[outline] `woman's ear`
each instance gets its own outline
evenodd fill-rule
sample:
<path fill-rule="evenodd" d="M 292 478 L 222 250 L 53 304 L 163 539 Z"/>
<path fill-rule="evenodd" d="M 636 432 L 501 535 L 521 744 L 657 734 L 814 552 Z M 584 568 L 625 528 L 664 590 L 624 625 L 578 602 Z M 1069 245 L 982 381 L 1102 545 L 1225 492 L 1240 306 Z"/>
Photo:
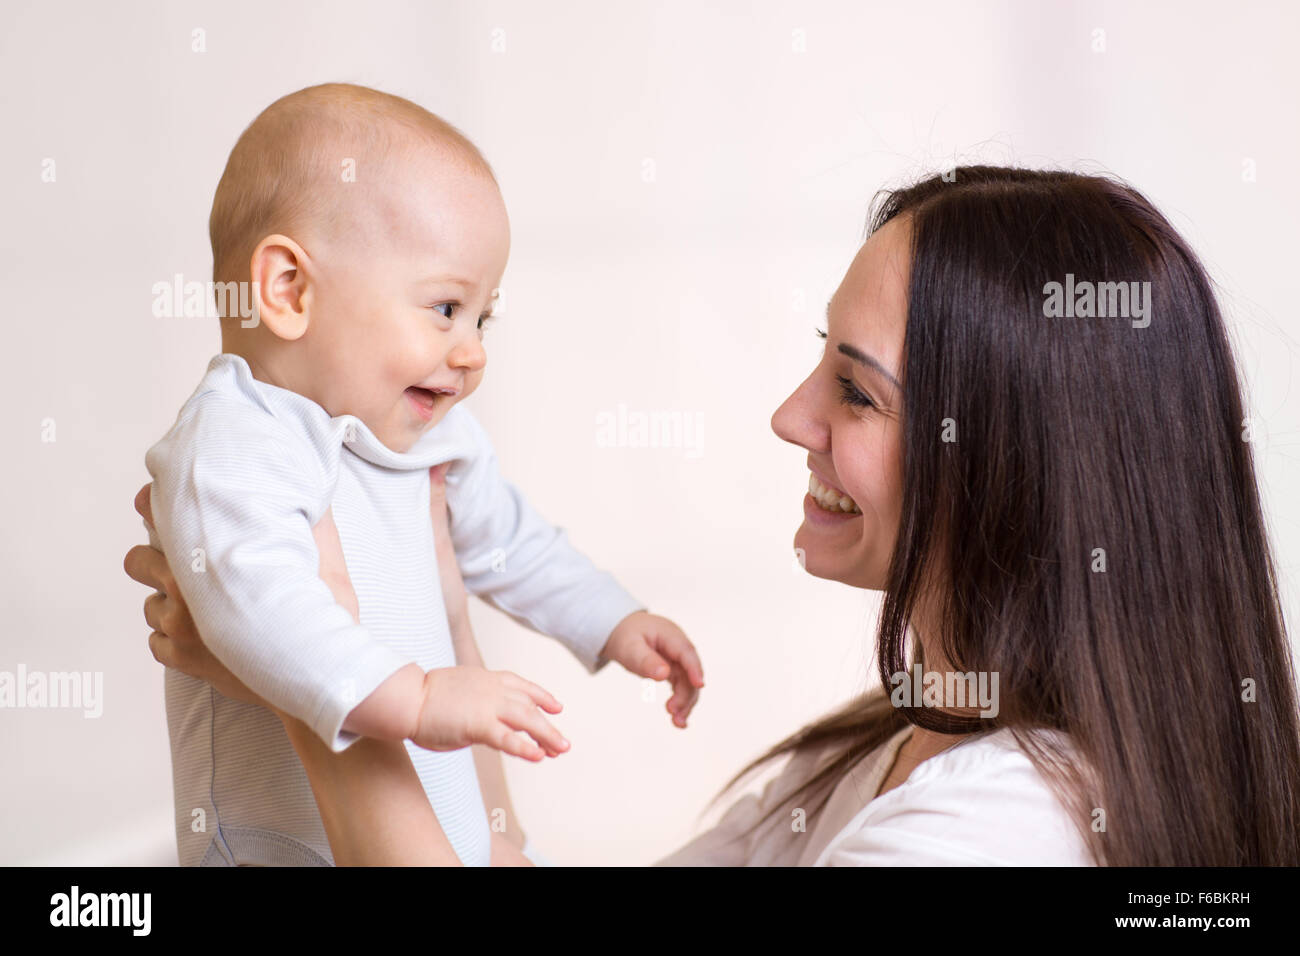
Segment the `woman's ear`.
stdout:
<path fill-rule="evenodd" d="M 283 340 L 292 341 L 301 337 L 309 327 L 308 258 L 304 250 L 293 240 L 281 234 L 265 236 L 255 247 L 250 260 L 250 272 L 253 284 L 253 300 L 258 310 L 259 321 L 273 334 Z"/>

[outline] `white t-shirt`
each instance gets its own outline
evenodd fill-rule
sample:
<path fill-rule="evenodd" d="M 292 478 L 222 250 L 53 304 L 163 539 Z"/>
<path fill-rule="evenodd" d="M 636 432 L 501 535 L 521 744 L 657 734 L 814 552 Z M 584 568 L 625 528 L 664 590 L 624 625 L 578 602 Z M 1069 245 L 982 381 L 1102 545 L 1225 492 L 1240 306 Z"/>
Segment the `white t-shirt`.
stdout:
<path fill-rule="evenodd" d="M 392 452 L 355 416 L 333 417 L 305 396 L 254 379 L 242 357 L 218 354 L 167 435 L 148 451 L 156 545 L 164 551 L 198 629 L 217 658 L 257 694 L 306 723 L 337 752 L 357 739 L 341 729 L 345 716 L 391 674 L 412 661 L 425 670 L 456 664 L 439 581 L 429 510 L 429 467 L 446 462 L 452 540 L 466 588 L 533 629 L 559 639 L 592 673 L 604 666 L 598 652 L 619 620 L 643 606 L 570 544 L 562 530 L 544 521 L 500 474 L 488 435 L 462 405 L 456 405 L 406 453 Z M 170 668 L 165 680 L 180 864 L 326 865 L 333 860 L 308 780 L 279 720 L 267 709 L 225 698 L 203 682 Z M 408 741 L 407 750 L 447 837 L 465 865 L 488 863 L 490 834 L 470 748 L 447 752 L 424 751 Z M 360 609 L 358 625 L 321 580 L 312 528 L 331 507 Z"/>
<path fill-rule="evenodd" d="M 795 785 L 809 778 L 817 766 L 819 752 L 796 753 L 760 794 L 749 794 L 737 801 L 717 825 L 655 865 L 666 866 L 849 866 L 986 865 L 1072 866 L 1095 865 L 1072 818 L 1007 729 L 971 737 L 918 765 L 904 783 L 876 797 L 900 746 L 913 732 L 909 725 L 866 756 L 840 781 L 819 814 L 800 828 L 801 807 L 790 799 L 752 834 L 736 838 Z"/>

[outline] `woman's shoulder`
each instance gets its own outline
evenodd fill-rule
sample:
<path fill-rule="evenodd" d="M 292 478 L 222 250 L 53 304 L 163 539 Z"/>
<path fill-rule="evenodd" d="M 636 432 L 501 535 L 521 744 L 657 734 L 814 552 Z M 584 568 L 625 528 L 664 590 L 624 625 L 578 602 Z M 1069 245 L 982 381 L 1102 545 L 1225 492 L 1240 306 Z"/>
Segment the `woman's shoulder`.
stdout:
<path fill-rule="evenodd" d="M 905 782 L 866 804 L 853 820 L 823 852 L 818 862 L 824 865 L 1093 865 L 1083 833 L 1092 819 L 1077 821 L 1009 728 L 980 734 L 918 765 Z M 1069 737 L 1059 731 L 1037 730 L 1032 734 L 1051 751 L 1071 761 L 1076 759 Z"/>

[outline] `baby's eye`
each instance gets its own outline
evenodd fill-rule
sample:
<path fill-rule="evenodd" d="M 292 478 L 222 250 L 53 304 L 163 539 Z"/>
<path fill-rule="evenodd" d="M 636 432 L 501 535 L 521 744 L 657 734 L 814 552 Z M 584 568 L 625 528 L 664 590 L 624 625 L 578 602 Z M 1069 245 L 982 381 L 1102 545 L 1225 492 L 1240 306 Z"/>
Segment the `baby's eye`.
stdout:
<path fill-rule="evenodd" d="M 445 318 L 451 319 L 458 303 L 451 302 L 437 304 L 431 308 L 435 311 L 439 311 Z M 443 308 L 447 310 L 446 312 L 442 312 Z"/>
<path fill-rule="evenodd" d="M 485 330 L 490 323 L 494 321 L 496 317 L 489 313 L 483 313 L 479 318 L 477 327 L 480 332 Z"/>

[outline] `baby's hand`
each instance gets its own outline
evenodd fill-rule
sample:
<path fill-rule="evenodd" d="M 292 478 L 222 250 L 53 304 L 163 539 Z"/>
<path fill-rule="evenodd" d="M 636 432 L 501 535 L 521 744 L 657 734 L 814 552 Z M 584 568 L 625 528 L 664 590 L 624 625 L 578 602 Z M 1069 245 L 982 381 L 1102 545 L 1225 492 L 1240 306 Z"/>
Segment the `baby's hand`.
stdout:
<path fill-rule="evenodd" d="M 480 667 L 457 666 L 431 670 L 426 673 L 417 731 L 410 739 L 418 746 L 434 751 L 449 751 L 475 744 L 482 744 L 530 760 L 539 761 L 546 755 L 555 756 L 569 748 L 569 743 L 538 711 L 539 707 L 556 714 L 563 708 L 554 697 L 542 688 L 510 672 L 490 671 Z"/>
<path fill-rule="evenodd" d="M 629 615 L 616 626 L 601 652 L 600 657 L 618 662 L 633 674 L 658 680 L 670 680 L 674 693 L 665 706 L 676 725 L 683 728 L 704 684 L 701 661 L 693 645 L 680 628 L 670 620 L 640 610 Z"/>

